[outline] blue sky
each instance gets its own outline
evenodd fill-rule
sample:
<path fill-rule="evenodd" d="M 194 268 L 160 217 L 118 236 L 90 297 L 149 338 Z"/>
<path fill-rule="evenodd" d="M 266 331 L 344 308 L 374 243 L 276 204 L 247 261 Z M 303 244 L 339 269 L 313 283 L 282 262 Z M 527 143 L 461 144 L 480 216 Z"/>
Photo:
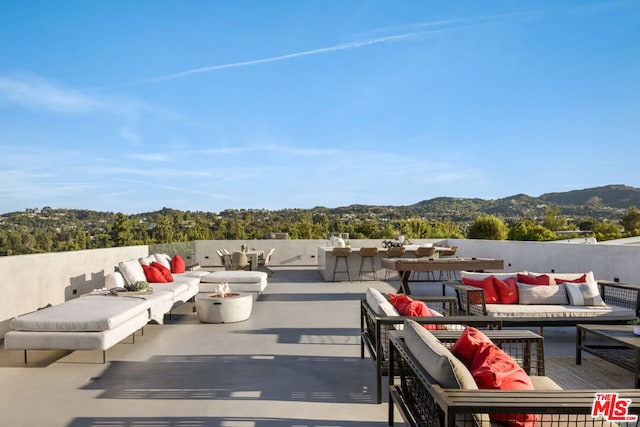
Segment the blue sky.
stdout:
<path fill-rule="evenodd" d="M 277 209 L 345 206 L 350 204 L 405 205 L 441 196 L 495 199 L 522 193 L 532 195 L 619 183 L 640 188 L 640 1 L 355 1 L 332 0 L 310 1 L 54 1 L 0 0 L 0 213 L 45 207 L 140 213 L 168 207 L 183 210 L 216 212 L 233 208 Z"/>

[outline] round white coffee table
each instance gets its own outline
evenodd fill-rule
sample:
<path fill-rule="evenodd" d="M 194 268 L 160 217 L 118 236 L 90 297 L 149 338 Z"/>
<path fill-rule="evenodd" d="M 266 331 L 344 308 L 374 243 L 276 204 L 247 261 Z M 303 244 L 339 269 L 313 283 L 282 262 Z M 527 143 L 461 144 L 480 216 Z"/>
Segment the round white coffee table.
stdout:
<path fill-rule="evenodd" d="M 227 294 L 225 297 L 221 297 L 217 294 L 207 293 L 198 293 L 195 298 L 195 303 L 197 315 L 200 321 L 204 323 L 229 323 L 247 320 L 250 316 L 252 310 L 253 296 L 249 293 L 243 293 L 236 292 Z"/>

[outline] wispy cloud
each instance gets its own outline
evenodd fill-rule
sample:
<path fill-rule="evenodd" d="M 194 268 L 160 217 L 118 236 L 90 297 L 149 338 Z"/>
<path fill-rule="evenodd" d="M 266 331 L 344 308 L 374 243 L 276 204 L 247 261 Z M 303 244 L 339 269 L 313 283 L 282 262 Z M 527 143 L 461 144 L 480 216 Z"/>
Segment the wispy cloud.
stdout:
<path fill-rule="evenodd" d="M 302 148 L 290 146 L 270 145 L 242 145 L 244 146 L 230 147 L 221 147 L 199 150 L 195 150 L 195 154 L 226 155 L 230 155 L 242 153 L 255 153 L 260 152 L 311 157 L 318 156 L 332 156 L 337 154 L 337 150 L 333 149 L 315 148 Z"/>
<path fill-rule="evenodd" d="M 426 32 L 426 28 L 434 29 L 439 27 L 441 32 L 445 30 L 450 31 L 462 27 L 466 27 L 470 25 L 474 25 L 499 21 L 507 21 L 515 19 L 530 17 L 539 13 L 534 11 L 525 11 L 523 12 L 499 14 L 466 18 L 458 18 L 421 22 L 374 29 L 366 34 L 373 36 L 374 34 L 396 32 L 410 33 L 421 32 Z"/>
<path fill-rule="evenodd" d="M 125 140 L 137 146 L 140 142 L 140 138 L 131 128 L 127 127 L 120 127 L 118 130 L 118 134 Z"/>
<path fill-rule="evenodd" d="M 94 111 L 102 107 L 98 101 L 78 91 L 52 84 L 40 78 L 32 76 L 19 79 L 13 78 L 0 77 L 0 104 L 5 103 L 19 105 L 28 108 L 44 109 L 49 111 L 60 112 L 85 113 Z"/>
<path fill-rule="evenodd" d="M 301 57 L 354 49 L 385 43 L 392 43 L 410 40 L 418 40 L 423 39 L 427 36 L 446 32 L 459 25 L 471 24 L 516 18 L 530 15 L 533 13 L 524 12 L 520 13 L 505 14 L 464 19 L 452 19 L 418 23 L 405 26 L 404 29 L 411 28 L 418 30 L 397 34 L 370 38 L 349 42 L 327 47 L 307 50 L 278 56 L 196 68 L 140 81 L 136 84 L 145 84 L 156 83 L 183 78 L 196 74 L 223 70 L 231 68 L 246 67 L 268 63 L 288 60 Z M 402 28 L 393 28 L 398 32 Z M 388 28 L 378 31 L 388 31 Z M 445 27 L 438 29 L 433 29 L 436 27 Z"/>
<path fill-rule="evenodd" d="M 139 82 L 140 84 L 149 83 L 155 83 L 182 78 L 196 74 L 222 70 L 232 68 L 252 66 L 267 63 L 282 61 L 312 55 L 324 54 L 338 51 L 354 49 L 382 43 L 390 43 L 413 39 L 419 39 L 431 34 L 443 32 L 447 30 L 432 30 L 430 31 L 418 31 L 404 34 L 392 35 L 345 43 L 328 47 L 314 49 L 277 56 L 266 58 L 230 63 L 198 68 L 185 71 L 149 79 Z"/>
<path fill-rule="evenodd" d="M 165 154 L 161 153 L 141 153 L 137 154 L 133 154 L 127 155 L 127 157 L 138 160 L 146 161 L 159 162 L 168 162 L 170 161 L 169 157 Z"/>

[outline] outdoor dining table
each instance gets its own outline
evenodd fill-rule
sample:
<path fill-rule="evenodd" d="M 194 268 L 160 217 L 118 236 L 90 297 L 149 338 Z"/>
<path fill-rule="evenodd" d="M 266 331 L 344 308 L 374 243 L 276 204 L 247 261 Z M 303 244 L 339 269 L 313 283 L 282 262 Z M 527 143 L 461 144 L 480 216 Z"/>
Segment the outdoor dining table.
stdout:
<path fill-rule="evenodd" d="M 401 279 L 397 293 L 411 294 L 409 286 L 409 277 L 412 271 L 422 272 L 431 271 L 471 271 L 500 270 L 504 270 L 504 260 L 500 259 L 480 258 L 471 257 L 473 258 L 389 258 L 381 260 L 382 267 L 392 270 L 398 271 Z"/>
<path fill-rule="evenodd" d="M 258 266 L 258 262 L 260 258 L 264 257 L 264 250 L 250 250 L 245 252 L 247 259 L 249 262 L 249 266 L 251 271 L 257 270 Z M 225 265 L 232 266 L 232 254 L 224 254 L 225 258 Z"/>

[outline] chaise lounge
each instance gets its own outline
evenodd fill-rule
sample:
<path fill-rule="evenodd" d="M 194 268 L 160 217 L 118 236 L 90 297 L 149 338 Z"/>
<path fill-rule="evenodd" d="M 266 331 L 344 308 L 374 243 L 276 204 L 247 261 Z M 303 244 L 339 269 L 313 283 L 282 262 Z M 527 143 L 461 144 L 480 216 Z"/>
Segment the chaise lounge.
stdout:
<path fill-rule="evenodd" d="M 6 349 L 24 350 L 24 360 L 27 364 L 27 350 L 103 350 L 103 364 L 106 350 L 143 327 L 149 322 L 150 302 L 143 299 L 137 298 L 94 295 L 88 295 L 54 306 L 16 317 L 11 322 L 11 330 L 5 334 L 4 343 Z"/>

